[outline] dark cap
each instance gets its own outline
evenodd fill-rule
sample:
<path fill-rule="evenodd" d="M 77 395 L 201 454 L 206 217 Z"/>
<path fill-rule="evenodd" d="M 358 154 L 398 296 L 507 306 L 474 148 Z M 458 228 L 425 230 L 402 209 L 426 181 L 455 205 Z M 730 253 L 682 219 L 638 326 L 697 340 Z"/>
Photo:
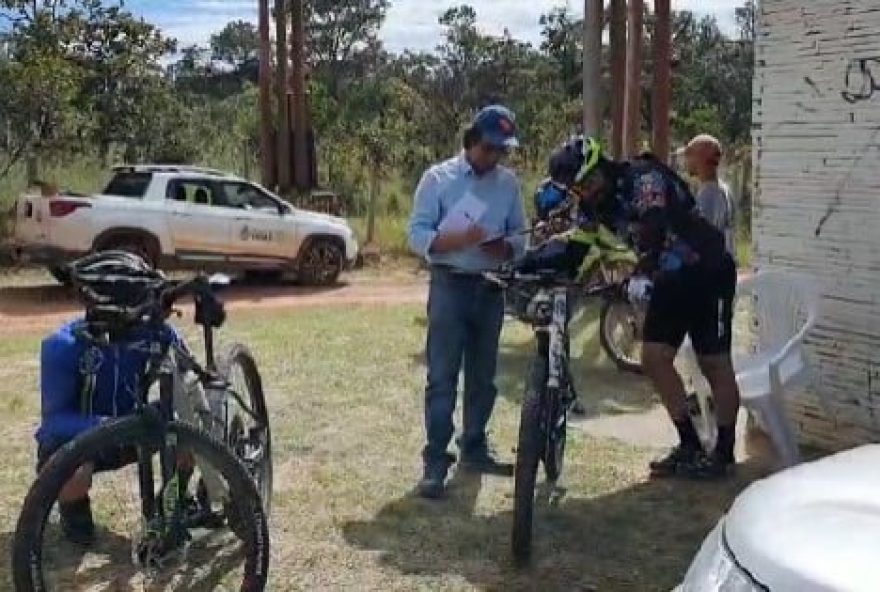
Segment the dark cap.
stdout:
<path fill-rule="evenodd" d="M 473 128 L 479 132 L 481 140 L 497 148 L 514 148 L 519 146 L 516 131 L 515 115 L 511 110 L 501 105 L 490 105 L 480 110 L 475 117 L 472 124 Z"/>

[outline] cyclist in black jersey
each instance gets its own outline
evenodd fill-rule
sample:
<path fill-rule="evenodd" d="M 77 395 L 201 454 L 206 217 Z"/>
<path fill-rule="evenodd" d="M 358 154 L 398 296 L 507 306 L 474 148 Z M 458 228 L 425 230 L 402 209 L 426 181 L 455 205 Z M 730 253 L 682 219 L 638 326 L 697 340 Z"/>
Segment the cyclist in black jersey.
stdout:
<path fill-rule="evenodd" d="M 615 162 L 605 157 L 597 140 L 590 138 L 577 138 L 569 141 L 552 154 L 550 167 L 555 185 L 564 187 L 581 202 L 581 208 L 595 212 L 603 224 L 629 234 L 640 258 L 636 274 L 628 285 L 628 294 L 633 301 L 647 303 L 648 308 L 643 335 L 644 343 L 643 362 L 646 373 L 661 396 L 680 437 L 680 443 L 664 458 L 651 463 L 652 474 L 659 476 L 679 475 L 700 478 L 724 476 L 734 464 L 734 437 L 739 398 L 731 357 L 732 308 L 736 285 L 736 265 L 726 249 L 722 234 L 698 214 L 695 200 L 686 183 L 667 166 L 648 153 L 625 162 Z M 684 383 L 672 364 L 685 336 L 689 337 L 698 356 L 701 368 L 712 389 L 718 412 L 718 441 L 715 450 L 705 452 L 689 417 Z"/>

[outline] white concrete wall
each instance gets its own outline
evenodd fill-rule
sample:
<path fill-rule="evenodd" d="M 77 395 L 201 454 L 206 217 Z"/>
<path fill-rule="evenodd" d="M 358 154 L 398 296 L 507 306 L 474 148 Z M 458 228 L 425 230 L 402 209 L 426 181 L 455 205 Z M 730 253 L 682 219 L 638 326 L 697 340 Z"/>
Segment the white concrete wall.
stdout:
<path fill-rule="evenodd" d="M 880 0 L 764 0 L 760 3 L 754 96 L 754 158 L 755 168 L 754 223 L 755 263 L 758 268 L 784 268 L 809 274 L 819 283 L 823 297 L 821 319 L 809 342 L 815 377 L 807 391 L 790 406 L 804 441 L 833 449 L 880 438 Z M 830 413 L 817 404 L 819 394 L 830 402 Z"/>

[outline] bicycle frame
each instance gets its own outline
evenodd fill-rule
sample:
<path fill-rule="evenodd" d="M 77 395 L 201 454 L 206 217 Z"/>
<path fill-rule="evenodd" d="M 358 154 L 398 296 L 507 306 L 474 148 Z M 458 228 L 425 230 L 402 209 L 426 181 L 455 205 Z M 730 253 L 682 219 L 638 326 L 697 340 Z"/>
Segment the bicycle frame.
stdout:
<path fill-rule="evenodd" d="M 542 289 L 543 293 L 549 296 L 550 314 L 538 319 L 533 323 L 536 339 L 537 355 L 546 359 L 547 376 L 542 400 L 542 416 L 544 444 L 543 460 L 549 481 L 554 483 L 560 477 L 564 454 L 563 450 L 568 413 L 576 397 L 572 389 L 569 372 L 568 352 L 569 348 L 568 333 L 570 286 L 556 286 Z"/>
<path fill-rule="evenodd" d="M 537 327 L 536 331 L 546 332 L 548 336 L 548 372 L 547 387 L 554 390 L 558 390 L 566 386 L 568 381 L 567 362 L 567 328 L 569 313 L 568 288 L 562 287 L 552 288 L 551 294 L 552 312 L 550 323 L 547 327 Z"/>
<path fill-rule="evenodd" d="M 209 405 L 205 389 L 219 389 L 234 399 L 240 408 L 253 419 L 258 420 L 257 416 L 240 394 L 234 391 L 228 381 L 217 374 L 213 343 L 214 329 L 207 323 L 203 323 L 203 332 L 207 370 L 203 368 L 188 349 L 181 344 L 161 343 L 156 339 L 150 343 L 150 357 L 136 400 L 135 413 L 148 416 L 163 433 L 163 443 L 159 451 L 162 481 L 160 492 L 164 492 L 178 472 L 179 464 L 176 442 L 165 439 L 165 425 L 178 418 L 194 425 L 199 425 L 221 442 L 226 442 L 228 423 L 228 401 L 222 417 L 216 417 Z M 157 515 L 165 520 L 163 503 L 157 505 L 151 452 L 140 448 L 138 452 L 138 469 L 143 518 L 148 521 Z M 228 498 L 228 490 L 213 467 L 204 465 L 196 458 L 194 464 L 202 474 L 211 504 L 219 503 Z M 183 380 L 188 371 L 196 375 L 200 388 L 185 388 Z M 158 382 L 159 399 L 152 404 L 149 398 L 151 387 Z"/>

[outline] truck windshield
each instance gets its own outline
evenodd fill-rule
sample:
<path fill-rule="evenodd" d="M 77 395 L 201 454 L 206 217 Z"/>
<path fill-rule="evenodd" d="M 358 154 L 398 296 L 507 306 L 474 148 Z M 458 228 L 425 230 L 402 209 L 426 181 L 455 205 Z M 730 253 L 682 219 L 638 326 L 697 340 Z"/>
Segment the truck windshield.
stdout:
<path fill-rule="evenodd" d="M 140 198 L 144 196 L 152 178 L 152 174 L 147 172 L 118 172 L 112 178 L 103 192 L 104 195 L 109 195 L 121 197 Z"/>

